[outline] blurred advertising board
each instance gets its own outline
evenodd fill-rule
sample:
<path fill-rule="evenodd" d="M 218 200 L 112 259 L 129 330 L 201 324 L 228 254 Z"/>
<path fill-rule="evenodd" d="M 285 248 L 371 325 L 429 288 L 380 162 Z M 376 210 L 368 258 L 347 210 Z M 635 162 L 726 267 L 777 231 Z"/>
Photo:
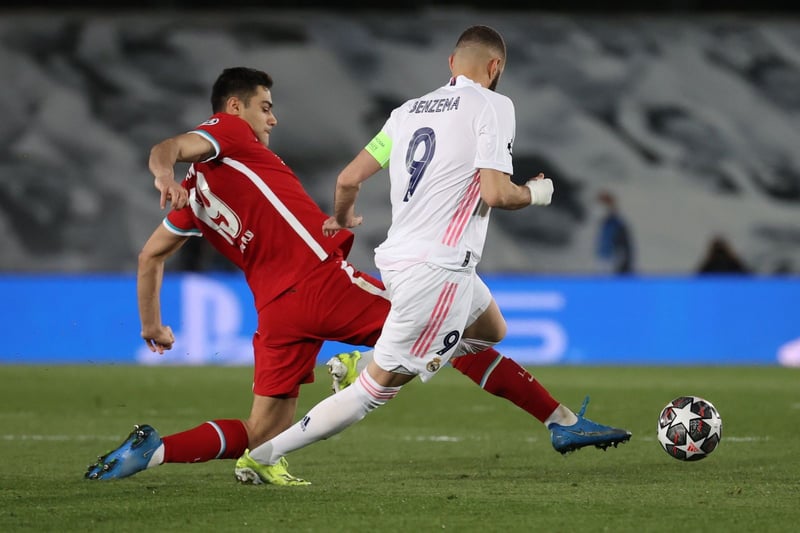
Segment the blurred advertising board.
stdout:
<path fill-rule="evenodd" d="M 773 365 L 800 366 L 800 278 L 726 277 L 629 277 L 553 277 L 485 275 L 487 281 L 510 327 L 498 350 L 526 365 Z M 257 323 L 251 295 L 242 277 L 234 274 L 174 274 L 166 276 L 161 292 L 163 321 L 173 327 L 177 340 L 173 349 L 162 356 L 149 352 L 139 337 L 140 327 L 137 311 L 135 277 L 131 275 L 0 275 L 0 290 L 5 297 L 0 364 L 52 364 L 249 365 L 252 361 L 251 339 Z M 318 358 L 323 361 L 333 354 L 350 349 L 349 345 L 327 342 Z"/>

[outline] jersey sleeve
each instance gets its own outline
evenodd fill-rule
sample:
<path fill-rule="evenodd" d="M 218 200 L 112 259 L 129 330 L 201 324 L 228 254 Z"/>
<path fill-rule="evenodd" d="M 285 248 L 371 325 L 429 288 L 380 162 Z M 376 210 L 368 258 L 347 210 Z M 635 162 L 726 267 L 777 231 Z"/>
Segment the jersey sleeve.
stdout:
<path fill-rule="evenodd" d="M 164 218 L 162 223 L 166 229 L 175 234 L 182 236 L 202 236 L 201 232 L 195 223 L 195 219 L 189 206 L 187 206 L 181 209 L 172 211 Z"/>
<path fill-rule="evenodd" d="M 504 97 L 493 101 L 488 101 L 478 120 L 477 127 L 477 135 L 478 143 L 475 164 L 475 168 L 491 168 L 513 176 L 512 152 L 515 130 L 515 114 L 513 104 L 510 99 Z"/>
<path fill-rule="evenodd" d="M 251 128 L 244 120 L 232 115 L 222 113 L 218 113 L 189 132 L 190 133 L 200 135 L 210 142 L 214 148 L 214 154 L 201 162 L 205 162 L 222 157 L 238 145 L 245 141 L 252 139 L 255 135 Z"/>

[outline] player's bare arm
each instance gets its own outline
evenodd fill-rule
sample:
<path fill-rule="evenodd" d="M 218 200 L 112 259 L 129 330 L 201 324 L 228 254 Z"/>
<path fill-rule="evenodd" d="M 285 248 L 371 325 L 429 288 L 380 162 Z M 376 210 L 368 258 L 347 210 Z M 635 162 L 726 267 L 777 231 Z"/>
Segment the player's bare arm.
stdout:
<path fill-rule="evenodd" d="M 141 335 L 150 350 L 162 354 L 167 350 L 171 349 L 175 339 L 170 327 L 163 325 L 161 321 L 160 298 L 160 290 L 163 278 L 165 260 L 181 247 L 188 238 L 174 234 L 160 224 L 150 237 L 139 254 L 137 276 L 137 296 L 142 327 Z"/>
<path fill-rule="evenodd" d="M 347 228 L 352 228 L 362 223 L 364 217 L 355 215 L 355 202 L 362 182 L 370 177 L 382 168 L 376 159 L 364 149 L 341 171 L 338 177 L 334 197 L 334 215 L 324 222 L 323 231 L 326 236 L 330 236 L 340 229 Z"/>
<path fill-rule="evenodd" d="M 154 186 L 161 192 L 160 203 L 160 208 L 165 209 L 168 200 L 173 209 L 180 209 L 188 203 L 188 193 L 174 178 L 174 165 L 178 162 L 195 162 L 204 160 L 214 155 L 214 148 L 210 141 L 203 137 L 192 133 L 185 133 L 165 140 L 156 145 L 151 149 L 149 161 L 149 168 L 154 177 Z"/>
<path fill-rule="evenodd" d="M 509 210 L 516 210 L 532 205 L 549 205 L 552 197 L 553 188 L 551 179 L 546 177 L 541 173 L 521 186 L 512 182 L 509 174 L 494 169 L 482 168 L 480 172 L 481 187 L 480 191 L 482 200 L 489 206 Z"/>

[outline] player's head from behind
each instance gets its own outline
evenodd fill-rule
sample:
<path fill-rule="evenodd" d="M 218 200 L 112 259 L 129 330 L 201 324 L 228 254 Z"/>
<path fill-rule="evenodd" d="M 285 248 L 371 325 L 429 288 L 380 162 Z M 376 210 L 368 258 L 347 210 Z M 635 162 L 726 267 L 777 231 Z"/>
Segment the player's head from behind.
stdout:
<path fill-rule="evenodd" d="M 211 99 L 212 109 L 215 114 L 222 112 L 238 116 L 244 120 L 251 126 L 260 142 L 268 147 L 270 131 L 278 123 L 273 111 L 273 104 L 270 90 L 273 84 L 272 78 L 264 71 L 245 67 L 234 67 L 225 69 L 216 80 L 212 89 Z"/>
<path fill-rule="evenodd" d="M 477 25 L 466 28 L 457 41 L 454 51 L 449 60 L 453 76 L 463 75 L 491 90 L 495 90 L 506 63 L 506 45 L 501 35 L 496 30 L 487 26 Z"/>

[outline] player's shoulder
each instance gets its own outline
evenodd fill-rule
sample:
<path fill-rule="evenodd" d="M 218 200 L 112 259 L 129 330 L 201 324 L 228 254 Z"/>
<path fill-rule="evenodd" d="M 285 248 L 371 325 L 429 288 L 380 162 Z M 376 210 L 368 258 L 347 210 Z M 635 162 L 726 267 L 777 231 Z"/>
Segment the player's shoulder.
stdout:
<path fill-rule="evenodd" d="M 494 107 L 502 109 L 509 109 L 513 110 L 514 106 L 512 100 L 507 96 L 486 88 L 478 86 L 477 90 L 481 97 Z"/>
<path fill-rule="evenodd" d="M 216 113 L 203 122 L 197 125 L 196 129 L 198 129 L 213 132 L 213 130 L 228 130 L 245 129 L 249 128 L 247 122 L 237 116 L 228 113 L 220 112 L 221 113 Z"/>
<path fill-rule="evenodd" d="M 486 104 L 484 109 L 491 110 L 487 116 L 493 116 L 502 122 L 513 124 L 515 121 L 515 108 L 511 99 L 504 95 L 485 88 L 481 88 L 480 94 Z"/>

